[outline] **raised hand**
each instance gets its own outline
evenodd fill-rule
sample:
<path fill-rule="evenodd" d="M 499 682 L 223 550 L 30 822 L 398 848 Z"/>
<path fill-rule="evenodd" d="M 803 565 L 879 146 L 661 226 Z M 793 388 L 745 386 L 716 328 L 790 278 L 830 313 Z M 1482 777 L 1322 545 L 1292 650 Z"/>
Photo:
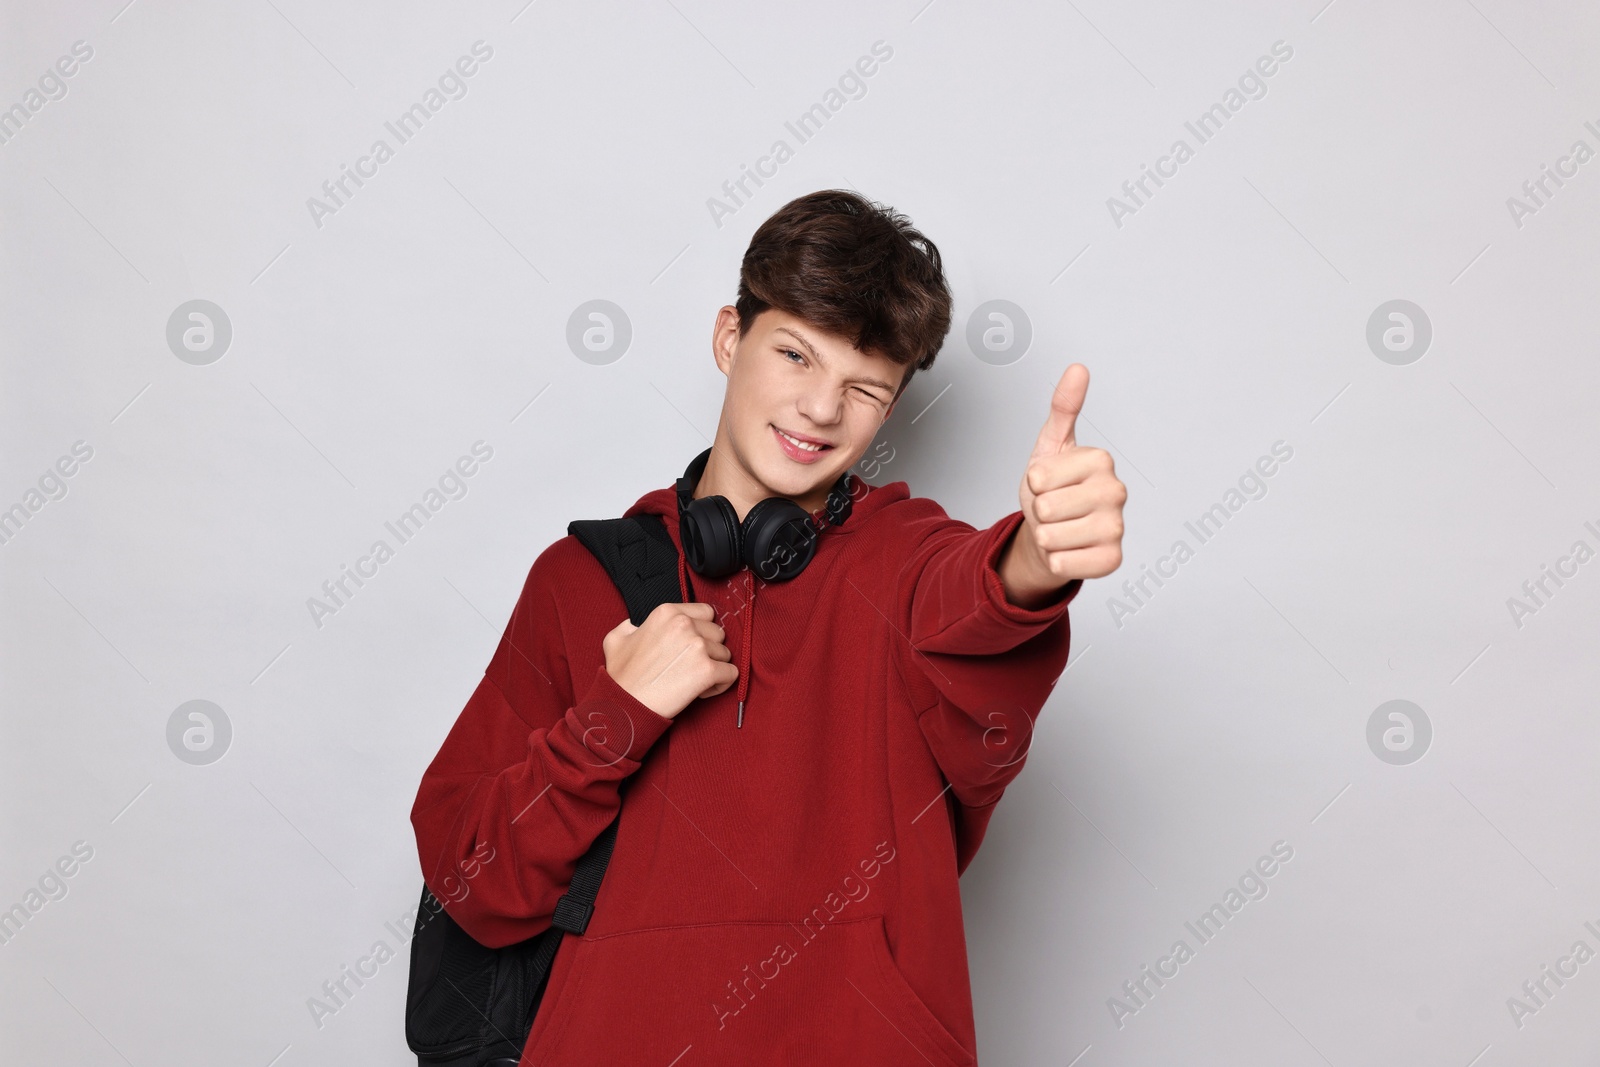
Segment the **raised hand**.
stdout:
<path fill-rule="evenodd" d="M 1017 530 L 1014 545 L 1027 561 L 1021 564 L 1034 572 L 1033 587 L 1047 581 L 1040 570 L 1060 586 L 1073 579 L 1099 578 L 1115 571 L 1122 561 L 1123 507 L 1127 494 L 1126 487 L 1115 475 L 1112 457 L 1103 449 L 1079 446 L 1075 438 L 1076 421 L 1083 405 L 1090 378 L 1086 366 L 1075 363 L 1067 368 L 1052 393 L 1050 412 L 1036 440 L 1018 495 L 1025 523 Z"/>

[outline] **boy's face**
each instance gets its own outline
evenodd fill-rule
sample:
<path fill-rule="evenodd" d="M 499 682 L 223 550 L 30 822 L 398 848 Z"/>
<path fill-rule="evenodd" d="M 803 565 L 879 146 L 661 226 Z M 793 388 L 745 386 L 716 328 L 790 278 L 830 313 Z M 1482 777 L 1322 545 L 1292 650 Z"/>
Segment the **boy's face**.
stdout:
<path fill-rule="evenodd" d="M 879 353 L 857 351 L 849 338 L 819 329 L 783 311 L 770 309 L 759 314 L 744 337 L 739 338 L 737 309 L 727 305 L 719 311 L 713 338 L 714 357 L 728 380 L 717 443 L 727 446 L 740 471 L 727 473 L 730 480 L 748 484 L 751 504 L 765 496 L 787 496 L 812 513 L 821 509 L 834 482 L 862 456 L 893 409 L 906 369 Z M 780 436 L 780 430 L 807 443 L 825 443 L 821 451 L 807 451 Z M 738 492 L 745 484 L 729 484 L 728 489 Z M 742 517 L 744 508 L 730 495 Z"/>

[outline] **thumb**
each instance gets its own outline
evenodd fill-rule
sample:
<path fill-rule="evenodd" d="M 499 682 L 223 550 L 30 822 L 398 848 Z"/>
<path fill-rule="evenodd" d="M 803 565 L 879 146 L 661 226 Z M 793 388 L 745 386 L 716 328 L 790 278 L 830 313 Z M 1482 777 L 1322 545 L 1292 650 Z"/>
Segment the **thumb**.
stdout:
<path fill-rule="evenodd" d="M 1056 454 L 1066 448 L 1075 447 L 1075 424 L 1084 402 L 1090 374 L 1084 365 L 1075 362 L 1066 369 L 1052 392 L 1050 413 L 1036 440 L 1030 459 Z"/>

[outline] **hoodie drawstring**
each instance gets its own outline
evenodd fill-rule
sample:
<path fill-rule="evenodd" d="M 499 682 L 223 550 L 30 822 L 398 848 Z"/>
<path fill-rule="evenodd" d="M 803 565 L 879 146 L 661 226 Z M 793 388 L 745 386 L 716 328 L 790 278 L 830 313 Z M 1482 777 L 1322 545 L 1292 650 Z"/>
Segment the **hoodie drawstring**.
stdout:
<path fill-rule="evenodd" d="M 753 573 L 750 574 L 748 607 L 741 651 L 741 661 L 738 694 L 738 711 L 736 727 L 741 728 L 750 674 L 751 649 L 753 642 L 753 617 L 756 587 Z"/>
<path fill-rule="evenodd" d="M 745 617 L 744 638 L 742 642 L 737 694 L 738 708 L 736 727 L 741 728 L 751 669 L 751 649 L 753 634 L 753 617 L 755 594 L 754 574 L 749 573 L 749 595 Z M 685 559 L 680 551 L 678 566 L 681 593 L 685 602 L 693 601 L 693 585 Z"/>

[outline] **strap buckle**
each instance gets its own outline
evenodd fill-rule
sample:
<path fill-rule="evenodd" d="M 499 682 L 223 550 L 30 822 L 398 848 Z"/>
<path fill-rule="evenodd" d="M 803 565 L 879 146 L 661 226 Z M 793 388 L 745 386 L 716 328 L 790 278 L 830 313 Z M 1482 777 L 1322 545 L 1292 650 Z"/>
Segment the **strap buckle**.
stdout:
<path fill-rule="evenodd" d="M 594 910 L 594 904 L 574 897 L 570 892 L 563 895 L 558 901 L 552 916 L 552 925 L 575 934 L 584 933 Z"/>

